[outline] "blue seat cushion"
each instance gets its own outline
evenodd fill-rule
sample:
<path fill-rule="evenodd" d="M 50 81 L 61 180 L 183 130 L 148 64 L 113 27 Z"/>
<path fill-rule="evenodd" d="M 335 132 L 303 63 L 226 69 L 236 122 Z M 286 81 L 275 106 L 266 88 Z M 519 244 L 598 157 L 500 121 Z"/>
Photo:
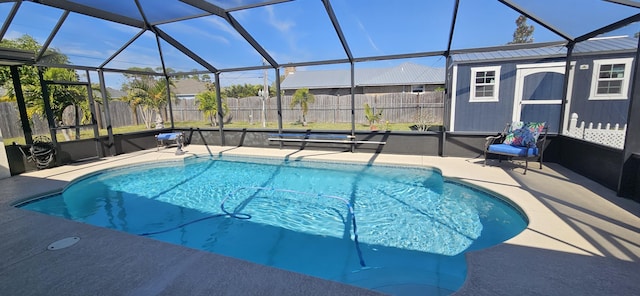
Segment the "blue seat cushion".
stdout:
<path fill-rule="evenodd" d="M 514 146 L 507 144 L 493 144 L 489 146 L 488 151 L 491 152 L 500 154 L 511 155 L 522 157 L 529 157 L 538 156 L 538 148 L 536 147 L 529 148 L 520 146 Z"/>

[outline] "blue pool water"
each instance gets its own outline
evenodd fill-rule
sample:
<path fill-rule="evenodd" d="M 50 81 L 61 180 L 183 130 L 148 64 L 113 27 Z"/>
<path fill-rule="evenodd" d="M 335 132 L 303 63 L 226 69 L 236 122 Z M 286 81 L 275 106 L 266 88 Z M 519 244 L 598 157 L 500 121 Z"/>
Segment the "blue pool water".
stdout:
<path fill-rule="evenodd" d="M 258 158 L 225 158 L 188 158 L 184 160 L 106 170 L 75 181 L 61 193 L 23 204 L 18 207 L 160 240 L 396 295 L 436 295 L 448 294 L 460 288 L 466 277 L 465 252 L 495 245 L 520 233 L 528 223 L 521 213 L 508 203 L 479 190 L 443 178 L 439 171 L 428 168 L 329 163 L 325 162 L 271 160 Z"/>

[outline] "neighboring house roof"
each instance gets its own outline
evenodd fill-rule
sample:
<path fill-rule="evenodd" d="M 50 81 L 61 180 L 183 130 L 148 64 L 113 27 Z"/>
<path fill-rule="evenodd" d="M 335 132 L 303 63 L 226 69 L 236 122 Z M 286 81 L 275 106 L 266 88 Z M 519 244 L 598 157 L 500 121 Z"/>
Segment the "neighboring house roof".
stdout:
<path fill-rule="evenodd" d="M 297 71 L 294 73 L 287 75 L 285 79 L 281 83 L 281 89 L 295 89 L 303 87 L 314 89 L 321 88 L 339 88 L 350 87 L 351 83 L 349 70 L 322 70 L 320 71 Z M 358 73 L 357 68 L 355 73 Z"/>
<path fill-rule="evenodd" d="M 378 68 L 374 69 L 364 68 L 355 69 L 355 86 L 377 86 L 400 85 L 435 84 L 444 84 L 445 78 L 445 68 L 434 68 L 411 63 L 405 63 L 391 68 Z M 314 89 L 325 88 L 346 88 L 351 86 L 351 74 L 350 70 L 323 70 L 321 71 L 298 71 L 287 76 L 281 83 L 281 89 L 297 89 L 303 87 Z"/>
<path fill-rule="evenodd" d="M 181 79 L 179 80 L 175 80 L 172 89 L 177 96 L 194 95 L 207 90 L 206 82 L 199 81 L 194 79 Z"/>
<path fill-rule="evenodd" d="M 382 71 L 379 75 L 374 75 L 361 84 L 365 86 L 386 85 L 404 85 L 427 84 L 444 84 L 445 80 L 445 68 L 434 68 L 411 63 L 403 63 L 401 65 L 391 68 L 386 71 Z"/>
<path fill-rule="evenodd" d="M 508 60 L 534 58 L 545 58 L 566 57 L 567 53 L 567 48 L 563 45 L 555 45 L 546 47 L 511 50 L 501 50 L 486 52 L 480 52 L 459 54 L 455 54 L 451 56 L 454 62 L 458 63 L 482 61 L 495 60 Z M 614 37 L 595 39 L 590 39 L 576 44 L 572 54 L 575 55 L 601 53 L 636 52 L 638 45 L 638 38 L 624 37 Z"/>
<path fill-rule="evenodd" d="M 106 87 L 106 89 L 110 97 L 110 99 L 119 99 L 124 97 L 128 94 L 126 92 L 110 87 Z M 101 90 L 97 89 L 92 91 L 92 94 L 94 98 L 102 98 Z"/>
<path fill-rule="evenodd" d="M 127 94 L 126 92 L 110 87 L 106 87 L 107 93 L 109 94 L 110 98 L 115 99 L 121 98 L 126 96 Z"/>

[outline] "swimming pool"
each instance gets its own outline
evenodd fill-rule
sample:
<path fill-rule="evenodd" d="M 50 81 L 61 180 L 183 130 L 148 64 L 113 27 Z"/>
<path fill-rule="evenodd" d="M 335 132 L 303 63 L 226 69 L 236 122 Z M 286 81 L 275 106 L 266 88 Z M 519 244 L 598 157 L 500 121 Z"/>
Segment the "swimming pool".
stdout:
<path fill-rule="evenodd" d="M 164 241 L 392 294 L 448 294 L 460 288 L 466 277 L 465 252 L 495 245 L 518 234 L 527 226 L 526 218 L 511 204 L 477 189 L 443 178 L 438 170 L 420 167 L 409 167 L 304 161 L 287 161 L 256 158 L 225 157 L 216 158 L 187 157 L 184 161 L 174 161 L 105 170 L 74 181 L 61 193 L 19 205 L 23 208 Z"/>

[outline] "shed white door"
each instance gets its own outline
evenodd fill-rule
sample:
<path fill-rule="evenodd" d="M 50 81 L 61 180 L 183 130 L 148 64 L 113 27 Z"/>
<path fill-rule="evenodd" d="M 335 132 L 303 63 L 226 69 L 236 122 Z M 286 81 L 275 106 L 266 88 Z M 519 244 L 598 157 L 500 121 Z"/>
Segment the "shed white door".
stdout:
<path fill-rule="evenodd" d="M 564 80 L 565 72 L 565 62 L 551 63 L 528 65 L 521 65 L 517 66 L 515 87 L 513 121 L 547 122 L 550 133 L 557 133 L 560 129 L 560 122 Z"/>

